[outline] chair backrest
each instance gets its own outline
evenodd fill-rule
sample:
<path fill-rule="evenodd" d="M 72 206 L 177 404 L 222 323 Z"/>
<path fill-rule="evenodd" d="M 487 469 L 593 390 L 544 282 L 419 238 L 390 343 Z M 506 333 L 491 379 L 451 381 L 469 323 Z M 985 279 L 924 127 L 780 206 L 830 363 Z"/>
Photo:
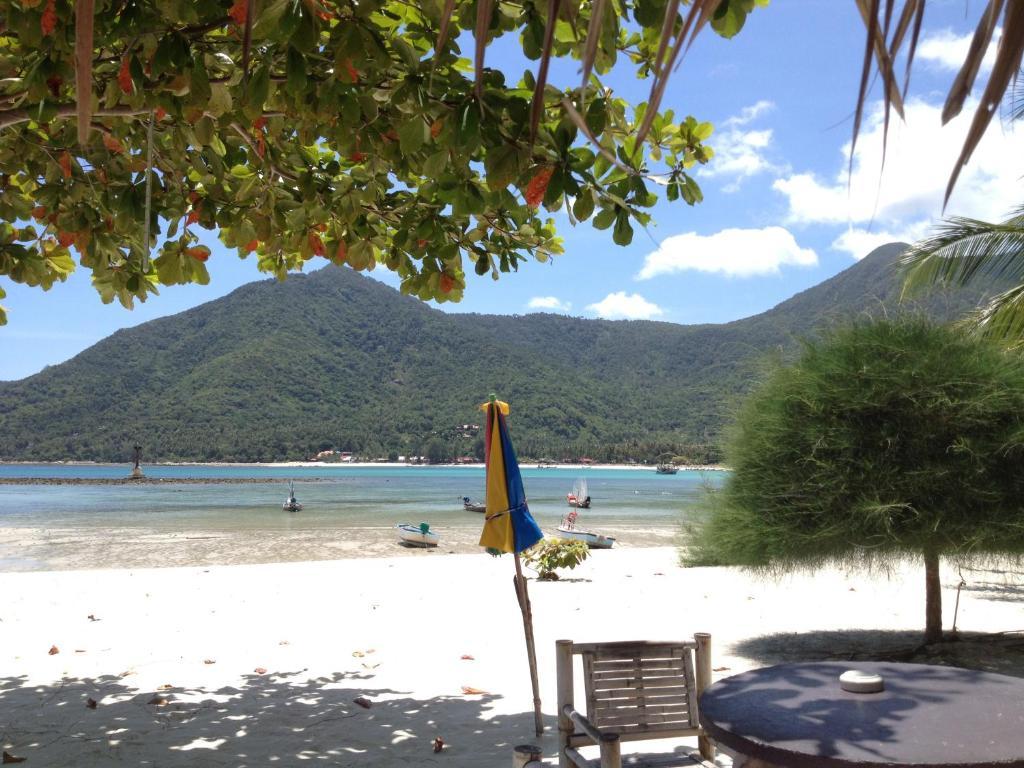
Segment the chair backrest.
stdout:
<path fill-rule="evenodd" d="M 694 665 L 695 642 L 611 642 L 592 644 L 573 644 L 573 652 L 581 655 L 583 661 L 588 720 L 598 728 L 616 731 L 626 739 L 637 734 L 651 734 L 654 739 L 663 736 L 691 735 L 698 732 L 697 699 Z"/>

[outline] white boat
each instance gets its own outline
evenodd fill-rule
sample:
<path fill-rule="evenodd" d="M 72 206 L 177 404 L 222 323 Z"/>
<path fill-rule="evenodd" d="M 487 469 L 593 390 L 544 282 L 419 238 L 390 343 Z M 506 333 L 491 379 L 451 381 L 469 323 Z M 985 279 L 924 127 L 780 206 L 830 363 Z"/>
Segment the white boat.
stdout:
<path fill-rule="evenodd" d="M 296 512 L 302 510 L 302 504 L 298 502 L 294 495 L 293 482 L 290 480 L 289 487 L 289 494 L 282 506 L 282 510 L 290 512 Z"/>
<path fill-rule="evenodd" d="M 661 474 L 667 474 L 672 475 L 676 474 L 680 470 L 676 466 L 669 464 L 659 464 L 656 468 L 656 473 Z"/>
<path fill-rule="evenodd" d="M 438 545 L 440 536 L 437 532 L 430 530 L 428 523 L 421 523 L 418 525 L 403 523 L 395 526 L 399 536 L 399 541 L 407 546 L 424 547 L 435 547 Z"/>
<path fill-rule="evenodd" d="M 589 549 L 608 549 L 612 548 L 616 540 L 612 537 L 577 528 L 576 523 L 578 516 L 577 512 L 571 510 L 562 520 L 557 530 L 560 538 L 568 540 L 581 541 L 587 544 Z"/>

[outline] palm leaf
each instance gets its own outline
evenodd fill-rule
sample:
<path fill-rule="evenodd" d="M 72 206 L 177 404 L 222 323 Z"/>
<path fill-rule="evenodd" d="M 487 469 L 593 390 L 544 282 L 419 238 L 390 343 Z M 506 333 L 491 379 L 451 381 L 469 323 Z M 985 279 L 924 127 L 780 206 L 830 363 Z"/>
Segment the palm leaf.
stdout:
<path fill-rule="evenodd" d="M 995 224 L 974 219 L 958 217 L 952 218 L 942 224 L 935 235 L 914 245 L 900 260 L 899 265 L 904 274 L 904 296 L 938 283 L 961 286 L 983 278 L 1024 283 L 1024 206 L 1020 206 L 1005 222 Z"/>
<path fill-rule="evenodd" d="M 662 34 L 656 59 L 656 67 L 650 95 L 644 116 L 636 136 L 635 146 L 639 147 L 645 139 L 658 112 L 671 72 L 679 59 L 679 54 L 690 46 L 719 4 L 719 0 L 694 0 L 667 59 L 662 57 L 663 49 L 667 47 L 678 9 L 679 2 L 670 2 L 666 12 L 666 21 L 663 25 Z"/>
<path fill-rule="evenodd" d="M 584 98 L 590 74 L 594 65 L 608 0 L 593 0 L 582 62 L 582 73 L 581 98 Z"/>
<path fill-rule="evenodd" d="M 455 5 L 455 0 L 445 0 L 445 5 L 443 9 L 440 21 L 438 37 L 435 47 L 435 54 L 439 54 L 447 39 L 451 21 L 453 16 Z"/>
<path fill-rule="evenodd" d="M 474 74 L 475 79 L 474 90 L 477 98 L 483 100 L 483 69 L 488 32 L 493 14 L 493 6 L 494 0 L 478 0 L 476 21 L 474 33 L 475 41 Z"/>
<path fill-rule="evenodd" d="M 561 0 L 548 0 L 547 11 L 548 15 L 545 26 L 543 44 L 533 96 L 531 107 L 530 124 L 530 139 L 531 145 L 535 140 L 544 105 L 544 92 L 547 80 L 555 28 Z"/>
<path fill-rule="evenodd" d="M 995 29 L 1004 0 L 990 0 L 977 25 L 967 56 L 952 85 L 943 108 L 942 117 L 943 125 L 959 113 L 972 88 Z"/>
<path fill-rule="evenodd" d="M 79 144 L 84 146 L 88 140 L 92 115 L 92 61 L 94 33 L 94 0 L 76 0 L 75 11 L 75 68 L 77 115 L 77 131 Z"/>
<path fill-rule="evenodd" d="M 1004 17 L 1003 33 L 992 70 L 976 111 L 960 154 L 949 180 L 944 198 L 944 205 L 948 202 L 962 169 L 966 165 L 985 132 L 1010 84 L 1011 80 L 1019 70 L 1024 52 L 1024 2 L 1017 0 L 1006 6 Z"/>
<path fill-rule="evenodd" d="M 855 111 L 848 171 L 848 175 L 852 178 L 852 169 L 857 141 L 861 125 L 871 69 L 872 54 L 878 33 L 878 21 L 877 17 L 879 0 L 856 0 L 867 28 L 867 37 L 863 59 L 861 77 Z M 870 6 L 866 8 L 862 7 L 864 2 L 870 2 Z"/>
<path fill-rule="evenodd" d="M 1016 342 L 1014 346 L 1024 345 L 1024 284 L 1014 287 L 994 297 L 986 304 L 970 315 L 965 322 L 973 326 L 976 331 L 982 335 Z"/>

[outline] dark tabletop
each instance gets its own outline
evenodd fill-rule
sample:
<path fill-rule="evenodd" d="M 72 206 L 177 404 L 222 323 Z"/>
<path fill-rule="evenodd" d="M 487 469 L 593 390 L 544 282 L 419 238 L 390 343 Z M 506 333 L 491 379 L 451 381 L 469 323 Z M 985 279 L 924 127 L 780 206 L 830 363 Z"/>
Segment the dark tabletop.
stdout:
<path fill-rule="evenodd" d="M 700 721 L 711 738 L 732 750 L 789 768 L 837 768 L 841 766 L 885 766 L 889 768 L 975 766 L 1024 767 L 1024 679 L 951 667 L 875 662 L 825 662 L 777 665 L 726 678 L 709 687 L 700 698 Z M 849 693 L 840 689 L 839 675 L 850 668 L 880 674 L 884 679 L 885 691 L 872 694 Z"/>

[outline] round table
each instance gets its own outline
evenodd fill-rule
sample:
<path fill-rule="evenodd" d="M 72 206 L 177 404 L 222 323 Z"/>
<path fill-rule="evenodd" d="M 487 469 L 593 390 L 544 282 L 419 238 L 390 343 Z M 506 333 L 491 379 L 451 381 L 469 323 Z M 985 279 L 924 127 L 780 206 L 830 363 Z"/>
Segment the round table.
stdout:
<path fill-rule="evenodd" d="M 1024 768 L 1024 679 L 951 667 L 877 662 L 827 662 L 786 664 L 764 668 L 726 678 L 708 687 L 699 700 L 699 718 L 709 737 L 728 748 L 756 760 L 790 768 L 834 768 L 856 766 L 916 767 L 991 766 Z M 878 693 L 851 693 L 840 689 L 839 674 L 851 668 L 883 676 L 884 690 Z"/>

